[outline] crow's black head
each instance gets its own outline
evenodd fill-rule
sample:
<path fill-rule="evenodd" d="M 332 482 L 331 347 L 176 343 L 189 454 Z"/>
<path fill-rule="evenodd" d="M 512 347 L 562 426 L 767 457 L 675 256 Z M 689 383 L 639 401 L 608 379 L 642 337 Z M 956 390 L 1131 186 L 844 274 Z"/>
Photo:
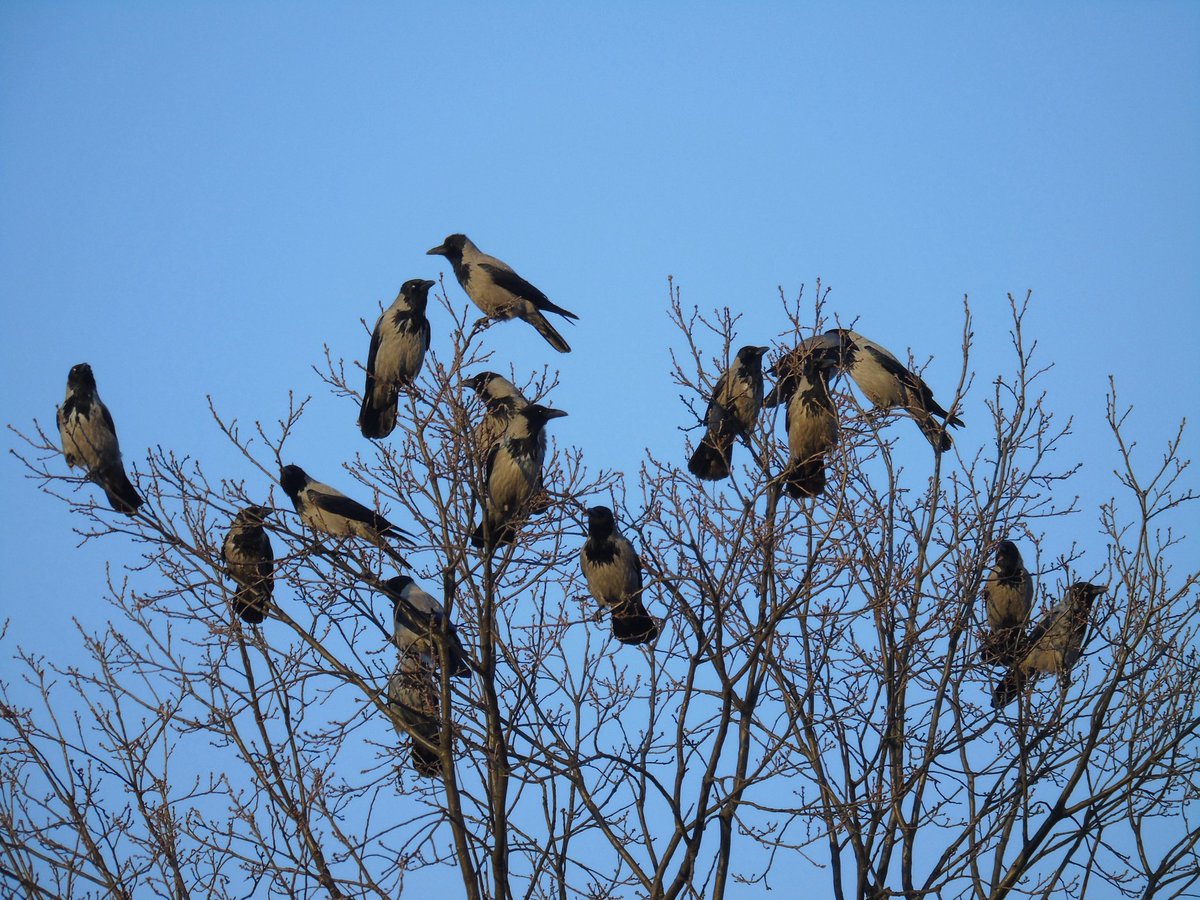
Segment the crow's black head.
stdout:
<path fill-rule="evenodd" d="M 485 404 L 489 412 L 499 409 L 512 410 L 527 405 L 526 399 L 519 389 L 505 378 L 493 372 L 485 371 L 465 381 L 464 384 L 471 387 Z"/>
<path fill-rule="evenodd" d="M 280 484 L 286 494 L 294 500 L 297 495 L 311 480 L 300 466 L 292 465 L 282 467 L 280 478 Z"/>
<path fill-rule="evenodd" d="M 836 329 L 825 334 L 803 340 L 793 349 L 784 353 L 767 371 L 776 376 L 782 381 L 789 378 L 802 376 L 813 382 L 818 375 L 826 374 L 841 363 L 841 341 Z M 791 390 L 784 391 L 790 396 Z"/>
<path fill-rule="evenodd" d="M 995 558 L 995 568 L 1000 574 L 1005 575 L 1014 573 L 1021 563 L 1021 557 L 1015 544 L 1007 539 L 997 544 Z"/>
<path fill-rule="evenodd" d="M 549 420 L 554 418 L 565 417 L 568 413 L 560 409 L 554 409 L 537 404 L 531 404 L 521 409 L 519 414 L 524 416 L 530 424 L 531 429 L 542 426 Z"/>
<path fill-rule="evenodd" d="M 94 391 L 96 386 L 94 376 L 90 365 L 86 363 L 81 363 L 72 367 L 69 372 L 67 382 L 67 386 L 69 390 L 74 391 L 85 390 Z"/>
<path fill-rule="evenodd" d="M 446 237 L 442 244 L 427 251 L 427 255 L 441 255 L 453 261 L 461 258 L 464 246 L 467 239 L 465 235 L 460 233 L 455 233 Z"/>
<path fill-rule="evenodd" d="M 273 508 L 260 505 L 250 505 L 241 510 L 236 517 L 247 524 L 260 525 L 273 513 Z"/>
<path fill-rule="evenodd" d="M 736 357 L 742 366 L 753 371 L 761 371 L 761 365 L 762 357 L 769 351 L 770 347 L 748 345 L 739 350 Z"/>
<path fill-rule="evenodd" d="M 610 508 L 603 506 L 597 506 L 587 509 L 589 536 L 601 539 L 606 537 L 615 530 L 615 522 L 613 514 Z"/>
<path fill-rule="evenodd" d="M 844 366 L 852 365 L 861 347 L 855 340 L 856 334 L 848 328 L 835 328 L 825 332 L 819 353 L 833 365 Z"/>
<path fill-rule="evenodd" d="M 1071 595 L 1079 601 L 1086 608 L 1090 608 L 1095 598 L 1107 592 L 1107 587 L 1084 582 L 1077 582 L 1070 587 Z"/>
<path fill-rule="evenodd" d="M 465 380 L 464 384 L 471 387 L 481 397 L 486 397 L 489 384 L 495 379 L 501 377 L 497 373 L 489 371 L 483 371 Z"/>
<path fill-rule="evenodd" d="M 394 602 L 401 598 L 405 589 L 415 582 L 410 576 L 405 575 L 401 575 L 390 578 L 383 582 L 383 586 L 385 591 Z"/>
<path fill-rule="evenodd" d="M 813 365 L 820 369 L 836 367 L 843 362 L 844 337 L 848 340 L 851 333 L 844 329 L 838 329 L 821 335 L 816 335 L 801 342 L 797 350 L 802 352 L 813 361 Z"/>
<path fill-rule="evenodd" d="M 437 283 L 427 279 L 412 279 L 405 282 L 401 288 L 401 293 L 414 311 L 423 312 L 427 305 L 429 290 Z"/>

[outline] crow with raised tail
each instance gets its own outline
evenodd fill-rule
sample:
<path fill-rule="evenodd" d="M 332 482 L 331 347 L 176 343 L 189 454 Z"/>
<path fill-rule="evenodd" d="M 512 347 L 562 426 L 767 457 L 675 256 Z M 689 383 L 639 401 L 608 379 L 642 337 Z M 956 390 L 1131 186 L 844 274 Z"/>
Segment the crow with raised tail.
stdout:
<path fill-rule="evenodd" d="M 803 345 L 790 353 L 774 367 L 779 379 L 771 394 L 772 404 L 786 403 L 786 425 L 789 449 L 789 462 L 782 475 L 783 489 L 792 499 L 813 498 L 823 493 L 826 485 L 826 455 L 836 447 L 839 436 L 838 415 L 829 390 L 828 378 L 836 363 L 836 359 L 822 351 L 819 344 Z"/>
<path fill-rule="evenodd" d="M 476 527 L 471 540 L 479 548 L 490 542 L 490 546 L 513 541 L 517 527 L 528 515 L 540 511 L 537 500 L 542 492 L 542 470 L 545 453 L 545 441 L 542 433 L 547 420 L 568 415 L 565 411 L 546 407 L 539 404 L 529 404 L 513 414 L 509 420 L 504 436 L 489 454 L 486 465 L 485 522 Z"/>
<path fill-rule="evenodd" d="M 552 312 L 574 321 L 578 316 L 554 304 L 542 292 L 520 276 L 506 263 L 481 251 L 464 234 L 451 234 L 441 244 L 427 251 L 427 255 L 442 255 L 449 261 L 457 279 L 468 296 L 490 319 L 501 320 L 519 318 L 531 324 L 556 351 L 569 353 L 571 348 L 545 317 L 543 313 Z"/>
<path fill-rule="evenodd" d="M 415 773 L 427 777 L 440 777 L 443 773 L 440 749 L 442 727 L 438 694 L 433 672 L 418 655 L 402 654 L 397 671 L 389 679 L 387 690 L 389 712 L 398 735 L 409 739 L 411 744 L 411 762 Z"/>
<path fill-rule="evenodd" d="M 841 345 L 839 369 L 848 373 L 876 409 L 883 410 L 898 409 L 910 415 L 938 454 L 949 450 L 953 442 L 945 426 L 963 427 L 963 421 L 942 408 L 933 397 L 931 390 L 919 375 L 911 371 L 884 347 L 849 329 L 832 329 L 825 334 L 839 338 Z"/>
<path fill-rule="evenodd" d="M 588 509 L 588 536 L 580 552 L 580 564 L 590 592 L 603 608 L 610 612 L 612 634 L 621 643 L 635 645 L 652 643 L 659 635 L 663 623 L 648 614 L 642 599 L 643 585 L 641 562 L 631 544 L 617 529 L 612 511 L 608 507 L 598 506 Z"/>
<path fill-rule="evenodd" d="M 689 472 L 703 480 L 719 480 L 729 477 L 733 442 L 736 438 L 749 436 L 763 403 L 763 384 L 762 357 L 770 348 L 757 346 L 745 346 L 739 350 L 733 362 L 718 380 L 707 408 L 705 422 L 708 430 L 698 444 L 688 463 Z"/>
<path fill-rule="evenodd" d="M 272 597 L 274 580 L 274 559 L 272 545 L 263 523 L 273 510 L 267 506 L 250 505 L 237 513 L 222 544 L 222 555 L 228 573 L 238 586 L 233 599 L 234 610 L 242 620 L 252 624 L 263 622 Z"/>
<path fill-rule="evenodd" d="M 984 640 L 981 653 L 985 663 L 1008 666 L 1012 664 L 1032 606 L 1033 592 L 1032 576 L 1025 567 L 1019 551 L 1013 542 L 1005 540 L 997 544 L 994 566 L 988 576 L 982 593 L 990 634 Z"/>
<path fill-rule="evenodd" d="M 56 416 L 64 455 L 69 467 L 85 469 L 87 477 L 102 488 L 112 509 L 128 515 L 134 514 L 144 501 L 130 481 L 124 468 L 112 415 L 99 397 L 91 367 L 84 362 L 71 367 L 68 375 L 65 401 L 57 410 Z"/>
<path fill-rule="evenodd" d="M 411 535 L 389 522 L 384 516 L 354 500 L 328 485 L 314 481 L 297 465 L 287 465 L 281 470 L 280 485 L 291 500 L 302 521 L 316 531 L 338 537 L 357 536 L 374 544 L 402 565 L 407 566 L 407 562 L 388 542 L 389 537 L 411 547 Z"/>
<path fill-rule="evenodd" d="M 1108 588 L 1084 582 L 1077 582 L 1069 588 L 1065 597 L 1043 615 L 1039 622 L 1020 643 L 1014 655 L 1015 661 L 994 689 L 992 704 L 996 709 L 1005 707 L 1020 695 L 1029 679 L 1044 674 L 1057 674 L 1063 689 L 1070 685 L 1070 671 L 1082 655 L 1092 606 L 1096 598 L 1106 592 Z"/>
<path fill-rule="evenodd" d="M 420 371 L 430 343 L 430 324 L 425 314 L 429 290 L 436 282 L 422 279 L 412 279 L 403 284 L 394 302 L 379 318 L 372 333 L 366 367 L 366 381 L 359 421 L 362 434 L 369 439 L 384 439 L 395 429 L 399 392 L 413 383 Z"/>
<path fill-rule="evenodd" d="M 410 576 L 396 576 L 382 583 L 383 591 L 393 603 L 394 639 L 402 654 L 417 653 L 429 667 L 436 667 L 440 658 L 439 648 L 444 628 L 446 639 L 446 656 L 449 663 L 449 675 L 463 677 L 470 675 L 471 667 L 454 625 L 447 621 L 443 607 L 434 597 L 417 586 Z"/>
<path fill-rule="evenodd" d="M 474 428 L 474 444 L 484 459 L 503 437 L 513 414 L 529 405 L 528 401 L 520 390 L 507 379 L 494 372 L 484 371 L 466 380 L 464 384 L 472 388 L 485 407 L 485 415 Z M 541 444 L 543 455 L 545 450 L 545 435 L 543 430 L 541 434 Z"/>

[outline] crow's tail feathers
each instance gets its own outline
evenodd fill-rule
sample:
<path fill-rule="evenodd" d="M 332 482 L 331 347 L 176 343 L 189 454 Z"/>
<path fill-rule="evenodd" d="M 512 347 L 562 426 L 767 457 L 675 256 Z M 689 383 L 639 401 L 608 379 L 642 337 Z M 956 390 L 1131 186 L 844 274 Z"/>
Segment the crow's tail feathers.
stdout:
<path fill-rule="evenodd" d="M 96 479 L 104 491 L 111 508 L 116 511 L 129 515 L 134 514 L 144 501 L 130 481 L 119 460 L 115 465 L 106 468 L 96 473 Z"/>
<path fill-rule="evenodd" d="M 634 598 L 613 609 L 611 616 L 612 635 L 621 643 L 631 645 L 649 644 L 656 640 L 662 629 L 662 621 L 649 615 L 640 599 Z"/>
<path fill-rule="evenodd" d="M 425 777 L 441 777 L 443 773 L 439 754 L 431 749 L 414 736 L 412 742 L 411 760 L 414 771 L 418 774 Z"/>
<path fill-rule="evenodd" d="M 688 464 L 688 470 L 700 480 L 720 480 L 729 476 L 732 439 L 726 441 L 707 432 L 697 446 Z"/>
<path fill-rule="evenodd" d="M 561 353 L 571 353 L 571 348 L 565 340 L 540 312 L 535 311 L 530 314 L 526 320 L 531 324 L 554 349 Z M 561 311 L 556 308 L 555 311 Z"/>
<path fill-rule="evenodd" d="M 1023 689 L 1025 678 L 1017 668 L 1013 667 L 1009 669 L 1002 679 L 998 682 L 993 692 L 992 703 L 993 708 L 1002 709 L 1016 699 Z"/>
<path fill-rule="evenodd" d="M 358 423 L 364 437 L 375 440 L 385 438 L 391 434 L 397 423 L 397 398 L 394 393 L 381 404 L 372 387 L 368 386 L 363 399 Z"/>
<path fill-rule="evenodd" d="M 553 312 L 569 320 L 578 320 L 579 316 L 561 307 L 546 299 L 539 304 L 539 309 L 543 311 Z"/>
<path fill-rule="evenodd" d="M 451 632 L 448 647 L 449 674 L 454 677 L 469 677 L 474 669 L 457 635 Z"/>
<path fill-rule="evenodd" d="M 784 489 L 788 496 L 794 499 L 815 498 L 824 492 L 826 484 L 826 477 L 824 455 L 820 455 L 803 461 L 793 461 L 783 475 Z"/>
<path fill-rule="evenodd" d="M 264 621 L 271 594 L 270 590 L 264 590 L 261 586 L 245 585 L 238 587 L 233 599 L 234 610 L 243 621 L 252 624 L 259 624 Z"/>
<path fill-rule="evenodd" d="M 491 533 L 492 545 L 493 547 L 514 542 L 516 530 L 512 524 L 503 523 L 492 526 Z M 472 532 L 470 539 L 474 547 L 481 549 L 485 547 L 484 527 L 481 521 Z"/>
<path fill-rule="evenodd" d="M 427 777 L 440 777 L 443 773 L 440 751 L 441 723 L 435 711 L 437 707 L 437 694 L 429 671 L 419 670 L 401 671 L 394 674 L 388 685 L 388 705 L 397 734 L 408 737 L 411 744 L 411 764 L 417 774 Z"/>
<path fill-rule="evenodd" d="M 936 453 L 942 453 L 948 451 L 952 446 L 953 442 L 944 425 L 930 415 L 914 417 L 919 428 L 929 441 Z"/>
<path fill-rule="evenodd" d="M 397 549 L 390 545 L 384 537 L 380 537 L 378 544 L 380 549 L 400 566 L 404 568 L 409 568 L 409 564 L 406 559 Z"/>

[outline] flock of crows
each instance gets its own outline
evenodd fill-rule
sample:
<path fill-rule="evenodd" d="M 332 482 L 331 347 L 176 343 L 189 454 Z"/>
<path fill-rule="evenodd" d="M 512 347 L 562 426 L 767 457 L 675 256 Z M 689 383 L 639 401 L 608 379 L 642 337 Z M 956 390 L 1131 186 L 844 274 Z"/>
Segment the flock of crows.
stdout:
<path fill-rule="evenodd" d="M 812 498 L 824 493 L 827 456 L 838 443 L 838 414 L 830 390 L 830 378 L 847 373 L 877 411 L 899 410 L 912 418 L 938 454 L 953 446 L 946 426 L 962 427 L 963 421 L 938 405 L 925 381 L 884 348 L 849 329 L 837 328 L 803 341 L 767 370 L 777 381 L 764 396 L 763 346 L 743 346 L 714 386 L 705 417 L 705 431 L 688 463 L 689 472 L 704 481 L 729 477 L 734 441 L 748 440 L 762 408 L 785 404 L 789 460 L 778 482 L 791 498 Z M 993 694 L 993 706 L 1003 707 L 1019 696 L 1029 677 L 1056 672 L 1064 683 L 1082 651 L 1091 604 L 1105 589 L 1080 581 L 1032 627 L 1028 627 L 1034 584 L 1013 542 L 1001 541 L 983 592 L 989 629 L 982 646 L 983 661 L 1006 669 Z M 521 524 L 551 505 L 542 483 L 546 423 L 567 413 L 528 401 L 514 384 L 494 372 L 481 372 L 467 382 L 486 409 L 471 436 L 486 470 L 484 512 L 470 540 L 485 552 L 515 540 Z M 440 603 L 403 574 L 380 583 L 394 608 L 394 640 L 400 652 L 399 666 L 388 685 L 388 698 L 411 738 L 414 769 L 425 776 L 441 773 L 440 714 L 434 672 L 441 659 L 452 676 L 469 677 L 473 666 Z M 412 389 L 431 341 L 426 309 L 431 279 L 405 281 L 395 301 L 379 317 L 370 340 L 359 426 L 365 438 L 384 439 L 396 428 L 400 392 Z M 653 644 L 663 625 L 644 606 L 642 569 L 636 550 L 618 529 L 611 508 L 588 508 L 588 536 L 580 551 L 580 565 L 591 594 L 610 615 L 613 637 L 624 644 Z M 67 465 L 84 469 L 118 512 L 133 515 L 144 502 L 125 472 L 111 414 L 99 398 L 92 369 L 84 362 L 69 370 L 65 400 L 56 415 Z M 427 254 L 445 256 L 467 296 L 492 320 L 523 319 L 559 353 L 571 348 L 543 314 L 554 313 L 571 320 L 579 317 L 558 306 L 501 260 L 481 252 L 464 234 L 452 234 Z M 392 544 L 411 545 L 411 536 L 373 509 L 312 478 L 297 465 L 285 465 L 278 480 L 302 521 L 315 532 L 370 541 L 402 566 L 408 565 Z M 252 504 L 237 513 L 221 547 L 226 570 L 237 586 L 233 599 L 234 611 L 248 623 L 261 624 L 269 611 L 274 583 L 274 556 L 265 524 L 273 509 Z"/>

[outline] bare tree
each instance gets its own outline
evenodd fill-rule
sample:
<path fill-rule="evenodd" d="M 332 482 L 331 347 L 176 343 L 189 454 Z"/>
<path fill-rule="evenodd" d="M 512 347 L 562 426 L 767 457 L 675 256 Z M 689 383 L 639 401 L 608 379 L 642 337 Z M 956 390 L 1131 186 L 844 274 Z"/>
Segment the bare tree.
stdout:
<path fill-rule="evenodd" d="M 971 369 L 972 319 L 965 303 L 960 378 L 948 408 L 959 413 L 971 399 L 970 442 L 933 454 L 914 428 L 863 407 L 847 382 L 833 382 L 841 430 L 821 496 L 795 501 L 780 490 L 789 455 L 779 408 L 764 410 L 728 481 L 701 484 L 685 469 L 707 400 L 739 341 L 737 315 L 686 310 L 673 287 L 669 305 L 679 338 L 672 371 L 694 430 L 670 458 L 647 457 L 636 477 L 588 469 L 582 450 L 550 443 L 539 493 L 523 509 L 515 541 L 476 549 L 469 538 L 483 515 L 488 449 L 473 438 L 482 410 L 465 380 L 495 363 L 465 312 L 439 297 L 455 328 L 400 401 L 400 425 L 386 443 L 362 443 L 339 475 L 344 488 L 417 536 L 409 573 L 444 606 L 427 660 L 397 656 L 386 584 L 397 564 L 373 544 L 312 533 L 291 513 L 275 483 L 306 405 L 298 400 L 277 420 L 242 424 L 211 410 L 221 437 L 263 475 L 252 484 L 213 476 L 197 461 L 157 448 L 135 467 L 145 505 L 131 518 L 111 511 L 67 472 L 56 444 L 36 423 L 19 454 L 44 492 L 74 509 L 82 541 L 134 541 L 142 560 L 105 586 L 113 618 L 102 632 L 80 631 L 87 658 L 55 661 L 17 647 L 1 697 L 0 872 L 11 891 L 26 896 L 396 896 L 424 869 L 460 880 L 466 897 L 724 897 L 735 883 L 783 887 L 800 872 L 823 873 L 834 896 L 866 897 L 1147 896 L 1194 896 L 1200 875 L 1194 807 L 1200 780 L 1197 566 L 1179 569 L 1178 518 L 1193 507 L 1179 433 L 1148 471 L 1135 457 L 1114 386 L 1107 421 L 1117 445 L 1114 497 L 1097 512 L 1101 539 L 1064 542 L 1061 527 L 1088 521 L 1071 493 L 1076 467 L 1055 462 L 1071 424 L 1054 418 L 1041 385 L 1046 371 L 1023 329 L 1029 299 L 1012 302 L 1012 369 L 981 389 Z M 1080 579 L 1109 588 L 1092 609 L 1084 655 L 1064 681 L 1030 679 L 1013 706 L 990 706 L 998 670 L 979 654 L 988 635 L 979 593 L 997 542 L 1018 541 L 1037 582 L 1034 618 Z M 642 558 L 645 606 L 666 625 L 652 646 L 614 642 L 578 570 L 589 505 L 608 505 Z M 221 547 L 231 521 L 248 504 L 270 505 L 276 586 L 262 625 L 241 623 Z M 814 301 L 780 299 L 782 327 L 772 358 L 832 326 L 819 283 Z M 360 373 L 327 356 L 322 377 L 351 410 Z M 508 373 L 531 402 L 553 401 L 556 375 Z M 455 623 L 474 671 L 453 677 L 448 623 Z M 917 440 L 928 464 L 905 466 L 896 447 Z"/>

